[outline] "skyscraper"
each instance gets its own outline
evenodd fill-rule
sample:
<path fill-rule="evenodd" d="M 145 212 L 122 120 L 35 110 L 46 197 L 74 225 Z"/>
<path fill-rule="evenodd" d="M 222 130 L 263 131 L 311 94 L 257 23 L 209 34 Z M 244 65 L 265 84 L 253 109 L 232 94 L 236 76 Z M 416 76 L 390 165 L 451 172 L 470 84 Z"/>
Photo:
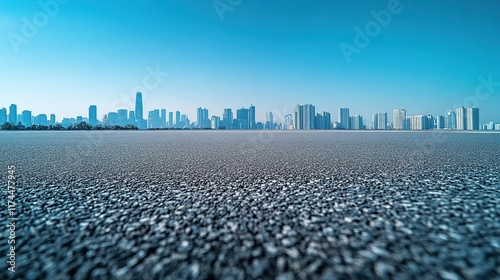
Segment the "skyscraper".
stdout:
<path fill-rule="evenodd" d="M 315 127 L 315 108 L 314 106 L 310 104 L 305 104 L 307 105 L 297 105 L 295 110 L 294 113 L 294 129 L 303 130 L 307 130 L 314 129 Z"/>
<path fill-rule="evenodd" d="M 168 127 L 171 128 L 174 126 L 173 113 L 174 112 L 169 112 L 168 115 L 169 115 L 168 122 Z"/>
<path fill-rule="evenodd" d="M 350 121 L 349 108 L 340 108 L 339 111 L 339 118 L 340 128 L 343 129 L 351 129 L 350 126 Z"/>
<path fill-rule="evenodd" d="M 126 109 L 119 109 L 117 112 L 118 116 L 117 125 L 124 127 L 128 122 L 128 110 Z"/>
<path fill-rule="evenodd" d="M 210 120 L 208 117 L 208 109 L 199 107 L 197 110 L 197 124 L 198 128 L 203 129 L 210 128 L 211 126 Z"/>
<path fill-rule="evenodd" d="M 175 127 L 179 128 L 180 126 L 181 128 L 181 115 L 180 111 L 176 111 Z"/>
<path fill-rule="evenodd" d="M 249 109 L 243 108 L 239 109 L 237 109 L 236 125 L 235 129 L 245 129 L 243 130 L 249 129 Z"/>
<path fill-rule="evenodd" d="M 268 112 L 267 114 L 266 112 L 266 121 L 264 127 L 264 129 L 269 130 L 273 130 L 274 128 L 274 121 L 273 114 L 272 112 Z"/>
<path fill-rule="evenodd" d="M 161 123 L 160 128 L 165 128 L 167 125 L 167 119 L 166 115 L 167 113 L 166 109 L 161 109 Z"/>
<path fill-rule="evenodd" d="M 22 110 L 22 124 L 26 127 L 28 127 L 32 125 L 32 112 L 28 110 L 24 110 L 23 112 Z"/>
<path fill-rule="evenodd" d="M 394 109 L 393 112 L 393 129 L 396 130 L 402 130 L 406 129 L 405 122 L 406 124 L 406 110 L 404 109 Z"/>
<path fill-rule="evenodd" d="M 137 121 L 142 120 L 144 119 L 143 112 L 143 105 L 142 94 L 141 92 L 137 92 L 136 95 L 135 112 L 135 116 Z"/>
<path fill-rule="evenodd" d="M 467 110 L 467 129 L 470 130 L 479 130 L 479 108 L 475 107 L 468 107 Z"/>
<path fill-rule="evenodd" d="M 363 120 L 362 116 L 358 115 L 353 115 L 355 116 L 350 116 L 350 123 L 349 125 L 350 129 L 357 130 L 359 130 L 364 129 Z"/>
<path fill-rule="evenodd" d="M 292 114 L 288 114 L 284 116 L 284 122 L 283 129 L 286 130 L 290 130 L 294 129 L 294 121 L 293 116 Z"/>
<path fill-rule="evenodd" d="M 456 113 L 452 110 L 450 110 L 445 117 L 445 128 L 448 129 L 452 129 L 452 130 L 456 129 Z"/>
<path fill-rule="evenodd" d="M 7 109 L 5 108 L 1 108 L 0 111 L 0 125 L 1 125 L 7 122 Z"/>
<path fill-rule="evenodd" d="M 9 123 L 16 124 L 17 124 L 17 105 L 13 104 L 11 104 L 9 108 Z"/>
<path fill-rule="evenodd" d="M 91 105 L 89 108 L 89 124 L 93 126 L 96 126 L 98 124 L 97 115 L 97 106 L 95 105 Z"/>
<path fill-rule="evenodd" d="M 147 127 L 152 129 L 156 129 L 161 127 L 161 123 L 160 110 L 158 109 L 154 109 L 156 110 L 149 111 L 148 114 L 148 122 Z"/>
<path fill-rule="evenodd" d="M 427 117 L 424 115 L 410 115 L 412 116 L 408 116 L 409 124 L 409 125 L 408 129 L 413 130 L 421 130 L 426 129 L 426 127 Z"/>
<path fill-rule="evenodd" d="M 43 125 L 44 126 L 48 125 L 48 121 L 47 116 L 46 114 L 39 114 L 37 117 L 37 121 L 39 125 Z"/>
<path fill-rule="evenodd" d="M 224 108 L 223 119 L 223 125 L 225 128 L 226 129 L 231 129 L 232 127 L 233 116 L 232 109 L 228 108 L 226 108 L 225 110 Z"/>
<path fill-rule="evenodd" d="M 136 121 L 135 112 L 133 111 L 129 111 L 129 115 L 127 124 L 136 126 Z"/>
<path fill-rule="evenodd" d="M 220 123 L 220 117 L 218 116 L 212 116 L 211 121 L 211 129 L 215 129 L 213 130 L 219 129 Z"/>
<path fill-rule="evenodd" d="M 331 129 L 332 125 L 331 124 L 331 114 L 328 112 L 320 112 L 322 113 L 317 113 L 315 117 L 315 126 L 314 124 L 315 129 L 322 130 L 327 130 Z"/>
<path fill-rule="evenodd" d="M 55 114 L 50 114 L 49 126 L 50 125 L 54 125 L 56 122 L 56 118 Z"/>
<path fill-rule="evenodd" d="M 437 115 L 436 118 L 436 129 L 444 129 L 445 127 L 445 117 L 441 115 Z"/>
<path fill-rule="evenodd" d="M 459 130 L 466 130 L 467 128 L 467 113 L 465 108 L 463 107 L 459 107 L 457 108 L 456 109 L 456 129 Z"/>
<path fill-rule="evenodd" d="M 251 105 L 248 112 L 249 116 L 248 118 L 249 122 L 249 129 L 255 129 L 255 123 L 256 125 L 255 116 L 255 106 L 253 105 Z"/>

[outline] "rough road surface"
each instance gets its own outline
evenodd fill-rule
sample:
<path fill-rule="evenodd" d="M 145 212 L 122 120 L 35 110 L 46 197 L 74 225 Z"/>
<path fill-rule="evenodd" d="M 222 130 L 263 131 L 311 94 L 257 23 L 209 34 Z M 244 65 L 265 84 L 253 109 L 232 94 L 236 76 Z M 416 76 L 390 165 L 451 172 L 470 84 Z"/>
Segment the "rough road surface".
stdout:
<path fill-rule="evenodd" d="M 467 279 L 500 279 L 500 134 L 421 132 L 211 132 L 207 131 L 142 132 L 0 132 L 0 185 L 7 190 L 7 165 L 15 165 L 17 178 L 16 273 L 7 271 L 8 229 L 2 225 L 1 264 L 0 278 L 40 279 L 312 279 L 376 278 Z M 7 196 L 3 190 L 0 202 L 5 218 L 7 211 Z"/>

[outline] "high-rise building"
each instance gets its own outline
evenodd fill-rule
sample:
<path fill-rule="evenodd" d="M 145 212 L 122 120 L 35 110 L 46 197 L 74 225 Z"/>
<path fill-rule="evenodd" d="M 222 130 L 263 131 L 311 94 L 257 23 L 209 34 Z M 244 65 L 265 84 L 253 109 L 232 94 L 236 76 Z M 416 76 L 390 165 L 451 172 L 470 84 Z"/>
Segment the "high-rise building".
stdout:
<path fill-rule="evenodd" d="M 430 115 L 427 115 L 425 119 L 425 123 L 423 127 L 423 129 L 429 130 L 431 129 L 435 129 L 436 127 L 436 123 L 435 125 L 436 120 L 435 120 L 434 116 Z"/>
<path fill-rule="evenodd" d="M 386 130 L 387 128 L 387 113 L 385 112 L 383 113 L 377 113 L 372 116 L 372 129 L 377 130 Z"/>
<path fill-rule="evenodd" d="M 450 110 L 445 116 L 445 128 L 453 130 L 457 128 L 456 122 L 457 118 L 456 117 L 456 113 L 452 110 Z"/>
<path fill-rule="evenodd" d="M 89 124 L 93 126 L 96 126 L 98 124 L 97 113 L 97 106 L 95 105 L 91 105 L 89 108 Z"/>
<path fill-rule="evenodd" d="M 46 114 L 39 114 L 37 117 L 37 124 L 41 125 L 46 126 L 48 125 L 48 121 L 47 116 Z M 75 121 L 73 123 L 77 121 L 75 119 Z"/>
<path fill-rule="evenodd" d="M 234 124 L 234 129 L 241 129 L 245 130 L 249 129 L 249 109 L 243 108 L 239 108 L 241 109 L 237 109 L 236 118 L 236 120 Z"/>
<path fill-rule="evenodd" d="M 255 117 L 255 106 L 253 105 L 252 104 L 249 108 L 248 114 L 249 114 L 248 118 L 249 122 L 249 129 L 256 129 L 255 124 L 256 124 Z"/>
<path fill-rule="evenodd" d="M 339 111 L 339 118 L 340 128 L 343 129 L 350 129 L 350 121 L 349 108 L 340 108 Z"/>
<path fill-rule="evenodd" d="M 327 130 L 332 129 L 331 118 L 331 114 L 328 112 L 320 112 L 322 113 L 317 113 L 315 117 L 315 126 L 314 124 L 315 129 L 322 130 Z"/>
<path fill-rule="evenodd" d="M 116 112 L 109 112 L 108 115 L 108 119 L 109 125 L 113 126 L 115 125 L 119 125 L 118 120 L 118 113 Z"/>
<path fill-rule="evenodd" d="M 76 123 L 82 123 L 83 121 L 83 116 L 77 116 L 76 121 Z"/>
<path fill-rule="evenodd" d="M 15 104 L 11 104 L 9 108 L 9 123 L 16 124 L 18 123 L 17 109 L 17 105 Z"/>
<path fill-rule="evenodd" d="M 5 108 L 1 108 L 0 111 L 0 125 L 1 125 L 7 122 L 7 109 Z"/>
<path fill-rule="evenodd" d="M 424 115 L 412 115 L 407 117 L 409 121 L 409 125 L 408 129 L 413 130 L 422 130 L 426 129 L 427 123 L 427 117 Z"/>
<path fill-rule="evenodd" d="M 303 130 L 307 130 L 314 129 L 315 127 L 315 106 L 314 106 L 310 104 L 305 104 L 307 105 L 297 105 L 295 110 L 294 113 L 295 114 L 294 119 L 294 129 Z"/>
<path fill-rule="evenodd" d="M 274 130 L 274 119 L 273 114 L 272 112 L 268 112 L 267 114 L 266 112 L 266 121 L 264 127 L 264 129 L 269 130 Z"/>
<path fill-rule="evenodd" d="M 376 130 L 378 130 L 378 114 L 373 114 L 372 117 L 372 125 L 371 129 Z"/>
<path fill-rule="evenodd" d="M 135 112 L 136 120 L 142 120 L 144 119 L 143 110 L 143 105 L 142 94 L 141 92 L 137 92 L 136 95 Z"/>
<path fill-rule="evenodd" d="M 124 127 L 128 122 L 128 110 L 126 109 L 119 109 L 117 112 L 118 116 L 117 125 Z"/>
<path fill-rule="evenodd" d="M 129 111 L 128 121 L 127 124 L 136 126 L 136 122 L 135 111 Z"/>
<path fill-rule="evenodd" d="M 350 116 L 350 123 L 349 125 L 350 129 L 356 130 L 360 130 L 364 129 L 363 121 L 363 117 L 359 115 L 353 115 L 355 116 Z"/>
<path fill-rule="evenodd" d="M 49 125 L 54 125 L 56 122 L 56 118 L 55 114 L 50 114 Z"/>
<path fill-rule="evenodd" d="M 169 112 L 168 115 L 169 115 L 168 122 L 168 127 L 171 128 L 174 126 L 173 112 Z"/>
<path fill-rule="evenodd" d="M 467 128 L 467 113 L 465 108 L 463 107 L 459 107 L 457 108 L 456 109 L 456 129 L 459 130 L 466 130 Z"/>
<path fill-rule="evenodd" d="M 147 127 L 151 129 L 156 129 L 161 127 L 161 123 L 160 110 L 158 109 L 154 109 L 156 110 L 149 111 L 148 114 L 148 122 Z"/>
<path fill-rule="evenodd" d="M 23 112 L 22 110 L 22 124 L 26 127 L 28 127 L 32 125 L 32 112 L 28 110 L 24 110 Z"/>
<path fill-rule="evenodd" d="M 219 129 L 220 125 L 220 117 L 218 116 L 212 116 L 211 121 L 211 129 Z"/>
<path fill-rule="evenodd" d="M 167 115 L 166 117 L 167 112 L 166 109 L 161 109 L 161 124 L 160 128 L 165 128 L 167 125 Z"/>
<path fill-rule="evenodd" d="M 294 123 L 293 116 L 292 114 L 288 114 L 284 116 L 284 122 L 283 129 L 286 130 L 293 130 L 294 128 Z"/>
<path fill-rule="evenodd" d="M 467 130 L 479 130 L 479 108 L 475 107 L 471 107 L 467 108 Z"/>
<path fill-rule="evenodd" d="M 211 127 L 211 123 L 209 118 L 208 117 L 208 109 L 199 107 L 197 110 L 197 124 L 198 128 L 203 129 L 209 128 Z"/>
<path fill-rule="evenodd" d="M 226 108 L 225 110 L 224 108 L 223 118 L 222 122 L 225 129 L 232 129 L 233 116 L 232 109 L 228 108 Z"/>
<path fill-rule="evenodd" d="M 393 112 L 393 129 L 396 130 L 402 130 L 406 129 L 406 110 L 404 109 L 394 109 Z"/>
<path fill-rule="evenodd" d="M 176 111 L 175 127 L 179 128 L 182 127 L 181 122 L 181 115 L 180 111 Z"/>
<path fill-rule="evenodd" d="M 436 129 L 444 129 L 445 127 L 445 117 L 441 115 L 437 115 L 436 118 Z"/>

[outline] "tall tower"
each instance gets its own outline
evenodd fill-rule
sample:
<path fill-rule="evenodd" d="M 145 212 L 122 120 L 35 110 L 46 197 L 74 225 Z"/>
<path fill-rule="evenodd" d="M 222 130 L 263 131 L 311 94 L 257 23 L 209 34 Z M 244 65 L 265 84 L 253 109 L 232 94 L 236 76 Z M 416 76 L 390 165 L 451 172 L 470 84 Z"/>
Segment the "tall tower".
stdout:
<path fill-rule="evenodd" d="M 143 110 L 143 105 L 142 94 L 141 92 L 137 92 L 136 96 L 135 111 L 135 116 L 137 121 L 141 121 L 144 119 Z"/>
<path fill-rule="evenodd" d="M 406 121 L 406 110 L 404 109 L 394 109 L 393 112 L 393 129 L 398 130 L 402 130 L 406 129 L 405 123 Z"/>
<path fill-rule="evenodd" d="M 350 124 L 349 108 L 340 108 L 339 111 L 339 122 L 342 129 L 351 129 Z"/>
<path fill-rule="evenodd" d="M 17 124 L 17 105 L 15 104 L 11 104 L 9 108 L 9 123 L 16 124 Z"/>
<path fill-rule="evenodd" d="M 222 120 L 224 127 L 225 125 L 225 129 L 230 129 L 232 128 L 233 116 L 232 109 L 228 108 L 227 108 L 225 110 L 224 108 L 223 118 L 223 122 Z"/>
<path fill-rule="evenodd" d="M 256 125 L 255 116 L 255 106 L 253 105 L 251 105 L 249 109 L 249 116 L 248 121 L 249 119 L 249 126 L 248 124 L 249 129 L 255 129 L 255 123 Z"/>
<path fill-rule="evenodd" d="M 97 115 L 97 106 L 95 105 L 91 105 L 89 108 L 89 124 L 93 126 L 96 126 L 98 124 Z"/>
<path fill-rule="evenodd" d="M 466 130 L 467 128 L 467 122 L 466 109 L 463 107 L 459 107 L 457 108 L 456 109 L 456 126 L 457 130 Z"/>
<path fill-rule="evenodd" d="M 471 107 L 467 108 L 467 130 L 479 130 L 479 108 L 475 107 Z"/>

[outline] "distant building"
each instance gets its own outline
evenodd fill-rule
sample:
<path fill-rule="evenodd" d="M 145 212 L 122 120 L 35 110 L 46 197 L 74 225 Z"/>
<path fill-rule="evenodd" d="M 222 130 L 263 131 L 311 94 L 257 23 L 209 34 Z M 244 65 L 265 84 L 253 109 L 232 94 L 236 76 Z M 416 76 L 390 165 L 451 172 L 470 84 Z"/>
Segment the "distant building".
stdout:
<path fill-rule="evenodd" d="M 176 111 L 175 126 L 175 127 L 179 128 L 182 127 L 181 122 L 181 115 L 180 111 Z"/>
<path fill-rule="evenodd" d="M 97 106 L 95 105 L 91 105 L 89 108 L 89 124 L 93 126 L 96 126 L 98 124 L 97 113 Z"/>
<path fill-rule="evenodd" d="M 28 127 L 32 125 L 32 112 L 28 110 L 24 110 L 22 113 L 22 124 L 26 127 Z"/>
<path fill-rule="evenodd" d="M 209 109 L 199 107 L 197 110 L 197 124 L 198 128 L 203 129 L 210 128 L 211 126 L 211 122 L 208 116 L 209 115 L 208 110 Z"/>
<path fill-rule="evenodd" d="M 377 130 L 386 130 L 387 128 L 387 113 L 383 112 L 385 113 L 377 113 L 372 116 L 372 129 Z"/>
<path fill-rule="evenodd" d="M 241 109 L 237 109 L 235 122 L 234 120 L 233 125 L 233 129 L 240 129 L 245 130 L 249 129 L 249 110 L 245 108 L 239 108 Z"/>
<path fill-rule="evenodd" d="M 467 120 L 466 109 L 463 107 L 459 107 L 457 108 L 456 109 L 456 129 L 459 130 L 466 130 L 467 128 Z"/>
<path fill-rule="evenodd" d="M 15 104 L 11 104 L 9 108 L 9 123 L 16 124 L 18 123 L 17 109 L 17 105 Z"/>
<path fill-rule="evenodd" d="M 275 129 L 274 124 L 274 117 L 272 112 L 268 112 L 267 114 L 266 112 L 266 121 L 264 127 L 264 129 L 269 130 L 273 130 Z"/>
<path fill-rule="evenodd" d="M 232 109 L 228 108 L 225 108 L 223 114 L 222 126 L 226 128 L 224 129 L 232 129 L 233 116 Z"/>
<path fill-rule="evenodd" d="M 294 113 L 294 129 L 299 130 L 310 130 L 315 128 L 315 106 L 314 106 L 310 104 L 305 104 L 307 105 L 297 105 L 295 110 Z"/>
<path fill-rule="evenodd" d="M 146 129 L 147 125 L 147 123 L 144 119 L 143 105 L 142 92 L 137 92 L 136 95 L 135 112 L 136 122 L 136 126 L 140 129 Z"/>
<path fill-rule="evenodd" d="M 167 126 L 167 113 L 166 109 L 161 109 L 161 115 L 160 113 L 161 123 L 160 128 L 166 128 Z"/>
<path fill-rule="evenodd" d="M 407 117 L 408 121 L 409 119 L 409 127 L 407 127 L 411 130 L 424 130 L 427 125 L 427 117 L 424 115 L 412 115 Z"/>
<path fill-rule="evenodd" d="M 129 114 L 127 124 L 136 126 L 136 122 L 135 111 L 129 111 Z"/>
<path fill-rule="evenodd" d="M 159 109 L 154 109 L 156 110 L 149 111 L 148 114 L 148 118 L 147 125 L 148 129 L 155 129 L 160 128 L 161 124 L 160 111 Z"/>
<path fill-rule="evenodd" d="M 0 111 L 0 125 L 1 125 L 7 122 L 7 109 L 5 108 L 1 108 Z"/>
<path fill-rule="evenodd" d="M 169 112 L 168 115 L 169 115 L 168 126 L 170 128 L 172 128 L 174 125 L 173 112 Z"/>
<path fill-rule="evenodd" d="M 328 130 L 332 129 L 331 116 L 332 115 L 328 112 L 320 112 L 322 113 L 317 113 L 315 119 L 315 129 L 322 130 Z"/>
<path fill-rule="evenodd" d="M 117 123 L 117 125 L 124 127 L 128 122 L 128 110 L 126 109 L 119 109 L 117 112 L 118 116 Z"/>
<path fill-rule="evenodd" d="M 402 130 L 406 129 L 406 110 L 404 109 L 394 109 L 393 112 L 393 129 L 396 130 Z"/>
<path fill-rule="evenodd" d="M 358 115 L 353 115 L 355 116 L 350 116 L 350 123 L 349 125 L 350 129 L 356 130 L 360 130 L 364 129 L 363 120 L 362 116 Z"/>
<path fill-rule="evenodd" d="M 453 130 L 457 128 L 456 123 L 457 118 L 456 117 L 456 113 L 452 110 L 450 110 L 445 116 L 445 129 L 449 129 Z"/>
<path fill-rule="evenodd" d="M 475 107 L 470 107 L 468 108 L 467 109 L 467 117 L 466 115 L 467 123 L 467 130 L 479 130 L 479 108 Z"/>
<path fill-rule="evenodd" d="M 76 121 L 76 123 L 82 123 L 83 121 L 83 117 L 81 116 L 77 116 Z"/>
<path fill-rule="evenodd" d="M 436 129 L 444 129 L 445 127 L 445 117 L 441 115 L 437 115 L 436 118 Z"/>
<path fill-rule="evenodd" d="M 35 124 L 46 126 L 48 125 L 48 121 L 47 116 L 46 114 L 39 114 L 37 117 L 37 123 Z M 73 118 L 72 117 L 73 123 L 77 121 Z"/>
<path fill-rule="evenodd" d="M 211 129 L 215 129 L 213 130 L 219 129 L 220 125 L 220 117 L 218 116 L 212 116 L 211 121 Z"/>
<path fill-rule="evenodd" d="M 55 125 L 56 123 L 56 118 L 55 114 L 50 114 L 49 125 Z"/>
<path fill-rule="evenodd" d="M 249 108 L 248 115 L 249 113 L 248 121 L 249 119 L 249 129 L 256 129 L 256 123 L 255 106 L 253 105 L 252 104 Z"/>
<path fill-rule="evenodd" d="M 339 119 L 340 129 L 351 129 L 350 124 L 350 119 L 349 108 L 340 108 L 339 111 Z"/>
<path fill-rule="evenodd" d="M 284 120 L 283 129 L 286 130 L 293 130 L 294 128 L 294 123 L 293 116 L 292 114 L 288 114 L 284 116 Z"/>
<path fill-rule="evenodd" d="M 119 125 L 118 118 L 119 120 L 118 115 L 118 113 L 116 112 L 109 112 L 108 115 L 108 124 L 112 126 L 117 125 Z"/>

